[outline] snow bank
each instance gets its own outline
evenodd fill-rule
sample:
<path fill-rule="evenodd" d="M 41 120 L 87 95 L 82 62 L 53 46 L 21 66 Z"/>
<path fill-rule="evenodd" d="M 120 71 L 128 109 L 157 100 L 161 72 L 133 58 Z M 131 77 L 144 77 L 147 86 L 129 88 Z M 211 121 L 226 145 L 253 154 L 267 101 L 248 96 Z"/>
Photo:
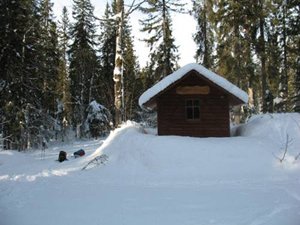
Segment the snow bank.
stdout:
<path fill-rule="evenodd" d="M 284 134 L 288 134 L 295 138 L 300 138 L 300 113 L 279 113 L 277 114 L 265 114 L 255 115 L 251 117 L 247 123 L 239 128 L 239 131 L 242 136 L 249 136 L 256 137 L 260 136 L 267 137 L 274 137 L 277 139 Z"/>
<path fill-rule="evenodd" d="M 290 170 L 300 170 L 300 156 L 297 161 L 296 159 L 300 151 L 300 113 L 282 113 L 280 114 L 268 114 L 256 115 L 250 118 L 247 123 L 236 128 L 236 134 L 244 137 L 248 137 L 255 138 L 258 140 L 262 139 L 266 142 L 272 143 L 273 147 L 268 149 L 272 155 L 276 165 L 285 169 Z M 285 154 L 284 160 L 281 163 L 279 159 L 283 158 L 284 154 Z M 287 149 L 286 154 L 285 151 L 286 147 Z"/>
<path fill-rule="evenodd" d="M 125 136 L 123 135 L 130 136 L 135 136 L 136 134 L 141 132 L 144 133 L 143 129 L 139 124 L 132 121 L 128 121 L 124 123 L 123 123 L 121 127 L 114 130 L 113 130 L 107 138 L 103 143 L 100 148 L 97 149 L 94 154 L 92 154 L 89 160 L 99 155 L 107 153 L 105 150 L 106 149 L 109 147 L 115 151 L 120 151 L 120 149 L 118 149 L 111 147 L 111 145 L 122 144 L 127 144 L 125 143 L 121 143 L 125 140 L 121 137 L 120 139 L 119 136 Z"/>
<path fill-rule="evenodd" d="M 70 175 L 70 173 L 78 172 L 86 162 L 86 158 L 94 152 L 96 147 L 100 146 L 102 144 L 102 140 L 93 140 L 91 141 L 76 141 L 69 143 L 60 143 L 59 145 L 55 144 L 47 149 L 43 152 L 37 150 L 35 151 L 22 152 L 14 151 L 0 151 L 0 181 L 20 181 L 25 182 L 27 181 L 32 182 L 44 178 L 57 176 L 58 177 Z M 73 153 L 80 149 L 84 149 L 86 153 L 87 157 L 84 157 L 76 159 L 74 158 Z M 67 152 L 67 161 L 60 163 L 57 161 L 59 153 L 62 150 Z"/>
<path fill-rule="evenodd" d="M 113 131 L 101 147 L 92 156 L 103 154 L 108 155 L 109 160 L 106 166 L 101 168 L 100 174 L 105 173 L 105 183 L 115 182 L 125 184 L 138 184 L 136 183 L 151 185 L 193 185 L 214 182 L 232 182 L 237 179 L 240 180 L 247 179 L 251 180 L 264 179 L 275 176 L 274 169 L 278 168 L 277 161 L 273 154 L 280 156 L 284 142 L 284 131 L 291 133 L 291 137 L 295 141 L 290 148 L 289 154 L 296 154 L 300 146 L 299 139 L 300 130 L 294 120 L 299 120 L 299 115 L 295 114 L 284 115 L 273 115 L 257 116 L 251 119 L 248 124 L 238 128 L 242 137 L 224 138 L 196 138 L 173 136 L 157 136 L 145 133 L 138 123 L 128 122 L 120 128 Z M 294 168 L 298 168 L 298 163 L 294 164 Z M 275 138 L 276 141 L 271 141 Z M 279 137 L 283 138 L 281 141 Z"/>
<path fill-rule="evenodd" d="M 45 159 L 41 160 L 38 154 L 25 154 L 9 151 L 0 151 L 0 224 L 19 225 L 50 225 L 54 223 L 58 225 L 80 225 L 84 224 L 95 225 L 103 224 L 110 225 L 128 224 L 133 225 L 151 225 L 155 224 L 174 225 L 191 224 L 236 225 L 244 224 L 255 225 L 299 225 L 300 215 L 299 163 L 289 163 L 279 164 L 273 153 L 279 154 L 281 145 L 278 139 L 288 133 L 293 139 L 294 152 L 290 152 L 285 161 L 291 160 L 296 149 L 300 149 L 298 124 L 299 114 L 254 116 L 247 124 L 239 128 L 240 137 L 224 138 L 196 138 L 147 134 L 139 124 L 128 122 L 111 133 L 101 147 L 99 141 L 77 142 L 70 146 L 55 146 L 48 150 Z M 63 164 L 54 161 L 60 148 L 72 153 L 77 148 L 87 149 L 87 156 L 79 159 L 71 159 Z M 109 158 L 105 165 L 81 171 L 81 169 L 89 159 L 105 153 Z M 288 169 L 287 165 L 294 166 Z"/>
<path fill-rule="evenodd" d="M 300 144 L 300 113 L 282 113 L 280 114 L 266 114 L 256 115 L 250 118 L 247 123 L 238 127 L 236 131 L 237 135 L 248 137 L 255 137 L 259 138 L 268 139 L 273 143 L 279 146 L 287 142 L 287 137 L 293 141 L 293 149 L 297 150 L 296 149 Z"/>

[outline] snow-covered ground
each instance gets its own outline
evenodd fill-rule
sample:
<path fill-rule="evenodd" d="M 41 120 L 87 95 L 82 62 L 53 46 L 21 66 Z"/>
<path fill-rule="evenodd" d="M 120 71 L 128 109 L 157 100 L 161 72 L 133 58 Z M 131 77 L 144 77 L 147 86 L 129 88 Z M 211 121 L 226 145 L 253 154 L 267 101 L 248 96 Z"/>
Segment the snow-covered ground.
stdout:
<path fill-rule="evenodd" d="M 234 129 L 238 137 L 226 138 L 198 138 L 167 136 L 156 136 L 132 122 L 128 122 L 110 134 L 106 140 L 85 141 L 53 145 L 46 150 L 45 157 L 41 157 L 41 152 L 21 153 L 14 151 L 0 151 L 0 225 L 122 225 L 154 225 L 158 224 L 173 225 L 300 225 L 300 159 L 294 160 L 300 152 L 300 114 L 275 114 L 254 116 L 246 125 Z M 92 158 L 105 153 L 108 157 L 106 164 L 81 170 Z M 60 150 L 67 150 L 69 160 L 62 163 L 55 161 Z M 71 153 L 82 148 L 88 153 L 83 157 L 75 159 L 71 157 Z M 287 140 L 289 140 L 287 155 L 281 164 L 279 160 L 283 155 Z"/>

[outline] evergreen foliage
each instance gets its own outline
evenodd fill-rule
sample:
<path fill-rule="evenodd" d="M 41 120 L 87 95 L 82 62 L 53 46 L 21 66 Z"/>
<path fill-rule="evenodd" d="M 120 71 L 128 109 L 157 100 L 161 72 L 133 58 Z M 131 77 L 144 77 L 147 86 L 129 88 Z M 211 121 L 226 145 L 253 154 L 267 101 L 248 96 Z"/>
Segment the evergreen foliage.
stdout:
<path fill-rule="evenodd" d="M 286 112 L 291 110 L 292 105 L 296 105 L 294 96 L 298 93 L 296 89 L 297 83 L 297 61 L 299 57 L 299 4 L 294 1 L 287 1 L 283 0 L 275 1 L 271 0 L 265 1 L 260 0 L 250 1 L 225 0 L 212 1 L 208 0 L 202 1 L 193 0 L 194 16 L 198 23 L 198 29 L 195 38 L 198 48 L 196 52 L 196 56 L 200 63 L 205 64 L 205 66 L 211 67 L 211 62 L 215 63 L 213 67 L 218 73 L 223 75 L 232 82 L 244 90 L 249 90 L 253 98 L 253 102 L 250 103 L 248 108 L 244 108 L 244 112 L 273 112 Z M 211 46 L 210 38 L 214 38 L 214 42 Z"/>
<path fill-rule="evenodd" d="M 86 135 L 92 137 L 97 138 L 101 136 L 107 135 L 111 128 L 112 122 L 112 118 L 110 113 L 108 109 L 107 109 L 102 105 L 98 103 L 95 100 L 91 102 L 87 108 L 87 117 L 85 121 Z"/>
<path fill-rule="evenodd" d="M 68 62 L 67 53 L 69 42 L 69 27 L 70 25 L 68 16 L 68 12 L 66 7 L 64 7 L 62 13 L 61 20 L 57 22 L 59 23 L 58 28 L 59 52 L 59 60 L 58 75 L 58 79 L 56 89 L 57 97 L 56 101 L 57 105 L 57 110 L 55 114 L 56 122 L 56 128 L 57 136 L 59 135 L 64 142 L 67 130 L 71 124 L 72 114 L 71 100 L 70 87 L 70 82 L 68 66 Z"/>
<path fill-rule="evenodd" d="M 117 2 L 114 0 L 110 7 L 107 3 L 104 16 L 101 20 L 100 49 L 100 63 L 101 67 L 100 72 L 99 86 L 100 86 L 99 92 L 103 99 L 102 103 L 107 106 L 110 111 L 114 113 L 114 84 L 112 76 L 115 66 L 116 41 L 117 35 L 117 21 L 111 18 L 115 18 L 117 11 Z M 123 31 L 121 43 L 122 53 L 123 51 L 124 69 L 123 73 L 124 79 L 124 90 L 125 108 L 124 119 L 134 119 L 136 115 L 136 111 L 139 107 L 137 103 L 138 97 L 140 96 L 142 89 L 137 87 L 139 83 L 138 74 L 138 67 L 137 58 L 135 54 L 133 43 L 133 39 L 131 36 L 131 28 L 129 24 L 129 17 L 124 19 Z"/>
<path fill-rule="evenodd" d="M 209 17 L 211 17 L 213 12 L 210 8 L 212 7 L 212 3 L 211 0 L 193 0 L 193 14 L 195 18 L 197 21 L 197 32 L 194 36 L 194 39 L 198 47 L 195 57 L 199 63 L 206 67 L 206 68 L 210 69 L 214 67 L 213 42 L 214 37 L 212 28 L 213 24 L 209 22 Z"/>
<path fill-rule="evenodd" d="M 175 41 L 172 35 L 172 22 L 170 12 L 183 12 L 183 7 L 184 5 L 173 0 L 169 1 L 161 0 L 147 0 L 147 6 L 140 7 L 142 12 L 147 15 L 146 19 L 140 21 L 142 26 L 141 32 L 148 32 L 148 38 L 144 39 L 144 40 L 149 46 L 151 50 L 150 57 L 150 70 L 153 74 L 152 75 L 154 82 L 159 80 L 171 73 L 178 67 L 177 62 L 179 58 L 177 53 L 178 49 L 175 45 Z"/>
<path fill-rule="evenodd" d="M 39 76 L 41 80 L 42 88 L 42 97 L 41 102 L 43 111 L 48 113 L 53 118 L 56 110 L 56 100 L 57 96 L 55 91 L 56 84 L 58 80 L 58 67 L 59 63 L 58 40 L 56 28 L 56 24 L 53 20 L 53 15 L 52 11 L 53 3 L 50 2 L 50 0 L 40 0 L 39 12 L 40 18 L 39 17 L 40 24 L 40 28 L 39 32 L 40 38 L 40 48 L 39 53 L 40 67 Z"/>
<path fill-rule="evenodd" d="M 141 23 L 143 31 L 149 36 L 144 40 L 151 49 L 146 68 L 140 68 L 134 49 L 134 44 L 127 7 L 123 1 L 112 0 L 106 7 L 99 24 L 93 13 L 94 8 L 89 0 L 73 0 L 72 16 L 74 22 L 70 23 L 67 9 L 63 8 L 62 17 L 56 22 L 53 15 L 53 4 L 51 0 L 30 0 L 8 1 L 0 1 L 0 140 L 3 148 L 23 150 L 40 146 L 44 143 L 53 139 L 65 140 L 68 131 L 76 131 L 76 137 L 99 137 L 109 130 L 116 111 L 114 77 L 116 50 L 122 55 L 123 81 L 125 106 L 123 119 L 146 121 L 152 124 L 155 119 L 155 114 L 142 112 L 138 105 L 138 97 L 156 82 L 176 69 L 179 57 L 172 32 L 172 15 L 183 12 L 184 5 L 174 0 L 144 0 L 145 4 L 137 4 L 145 16 Z M 257 112 L 300 112 L 300 6 L 298 0 L 256 0 L 252 1 L 224 0 L 193 0 L 193 15 L 197 22 L 197 31 L 193 36 L 198 48 L 190 50 L 198 62 L 222 75 L 241 88 L 249 91 L 250 100 L 248 107 L 233 109 L 240 118 L 244 119 Z M 116 49 L 119 12 L 121 7 L 125 9 L 118 49 Z"/>
<path fill-rule="evenodd" d="M 107 3 L 104 15 L 100 21 L 100 26 L 101 32 L 99 36 L 99 40 L 100 46 L 99 50 L 100 58 L 99 56 L 100 62 L 100 74 L 98 82 L 99 82 L 98 94 L 101 98 L 101 103 L 105 106 L 112 112 L 114 112 L 114 85 L 112 77 L 113 72 L 114 68 L 115 55 L 116 43 L 116 26 L 115 21 L 111 19 L 114 15 L 113 11 L 111 6 Z"/>
<path fill-rule="evenodd" d="M 57 62 L 56 53 L 56 47 L 57 41 L 55 27 L 51 17 L 51 3 L 44 1 L 38 2 L 30 0 L 22 1 L 1 1 L 1 29 L 1 55 L 0 59 L 1 63 L 1 81 L 3 88 L 0 94 L 7 97 L 1 98 L 2 116 L 1 121 L 5 121 L 2 130 L 4 138 L 4 148 L 10 149 L 11 148 L 22 150 L 34 146 L 40 145 L 42 141 L 41 134 L 43 133 L 48 139 L 51 135 L 52 123 L 51 121 L 53 113 L 53 85 L 56 79 Z M 43 105 L 47 97 L 49 101 L 47 105 Z M 50 70 L 46 72 L 46 66 Z"/>
<path fill-rule="evenodd" d="M 293 109 L 295 112 L 300 112 L 300 56 L 297 61 L 297 69 L 295 77 L 295 85 L 294 83 L 295 89 L 295 93 L 293 101 L 294 102 Z"/>
<path fill-rule="evenodd" d="M 124 81 L 125 115 L 125 120 L 131 120 L 136 119 L 136 113 L 139 109 L 138 103 L 138 99 L 142 92 L 140 85 L 138 73 L 139 68 L 137 60 L 137 56 L 135 54 L 133 42 L 133 38 L 131 32 L 131 27 L 129 23 L 129 17 L 124 22 L 123 45 L 124 72 L 123 77 L 124 75 Z"/>
<path fill-rule="evenodd" d="M 73 114 L 72 122 L 74 127 L 76 127 L 76 134 L 79 138 L 84 136 L 84 125 L 83 123 L 87 115 L 86 110 L 89 104 L 94 98 L 94 82 L 97 78 L 99 71 L 99 64 L 96 53 L 95 48 L 96 29 L 95 18 L 93 14 L 94 7 L 91 4 L 89 0 L 74 0 L 74 2 L 72 14 L 75 22 L 70 29 L 70 37 L 73 41 L 70 47 L 69 53 L 70 63 L 69 73 L 70 77 L 70 90 L 72 98 L 72 108 Z"/>

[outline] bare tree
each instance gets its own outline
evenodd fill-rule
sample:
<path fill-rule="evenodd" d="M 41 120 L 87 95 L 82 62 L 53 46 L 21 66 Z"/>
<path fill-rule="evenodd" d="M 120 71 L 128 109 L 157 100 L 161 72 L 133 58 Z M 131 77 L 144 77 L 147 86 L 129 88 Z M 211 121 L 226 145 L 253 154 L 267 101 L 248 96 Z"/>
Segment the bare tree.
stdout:
<path fill-rule="evenodd" d="M 286 138 L 285 145 L 283 155 L 280 157 L 279 157 L 274 154 L 273 154 L 275 158 L 277 158 L 280 162 L 281 163 L 284 161 L 289 147 L 292 143 L 293 141 L 294 140 L 290 138 L 288 134 L 287 133 Z"/>

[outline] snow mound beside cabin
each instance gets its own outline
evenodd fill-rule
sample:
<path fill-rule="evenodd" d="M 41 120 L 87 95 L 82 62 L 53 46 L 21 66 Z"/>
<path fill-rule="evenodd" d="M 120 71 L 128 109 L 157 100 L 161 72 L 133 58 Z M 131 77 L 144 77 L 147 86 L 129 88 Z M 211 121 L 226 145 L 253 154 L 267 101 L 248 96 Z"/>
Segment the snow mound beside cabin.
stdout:
<path fill-rule="evenodd" d="M 101 173 L 106 174 L 101 178 L 106 179 L 105 183 L 109 182 L 127 184 L 158 185 L 182 185 L 189 186 L 210 184 L 215 182 L 234 183 L 240 180 L 247 180 L 250 182 L 261 180 L 272 179 L 278 175 L 278 161 L 273 154 L 281 155 L 281 142 L 273 142 L 265 138 L 271 136 L 279 136 L 281 123 L 285 124 L 288 132 L 294 132 L 293 139 L 299 132 L 296 123 L 291 122 L 286 126 L 286 121 L 293 121 L 294 118 L 299 119 L 296 115 L 292 114 L 289 119 L 276 119 L 268 122 L 268 126 L 266 126 L 267 118 L 258 116 L 250 120 L 249 123 L 241 128 L 242 137 L 220 138 L 198 138 L 174 136 L 158 136 L 151 134 L 145 134 L 145 130 L 138 124 L 133 122 L 127 122 L 121 128 L 114 130 L 103 144 L 93 155 L 108 154 L 109 160 L 105 166 L 101 168 Z M 296 139 L 293 145 L 294 152 L 300 148 L 300 144 Z M 260 125 L 264 128 L 264 130 L 258 128 Z M 295 168 L 300 169 L 298 163 Z M 278 127 L 277 131 L 273 127 Z M 259 129 L 259 133 L 255 129 Z"/>
<path fill-rule="evenodd" d="M 300 138 L 300 113 L 279 113 L 277 114 L 265 114 L 255 115 L 249 119 L 247 123 L 239 128 L 241 136 L 262 137 L 268 137 L 277 139 L 286 135 L 287 134 L 294 138 Z"/>
<path fill-rule="evenodd" d="M 282 147 L 286 142 L 288 138 L 290 142 L 289 148 L 289 152 L 300 152 L 299 146 L 300 146 L 300 113 L 280 113 L 278 114 L 268 114 L 256 115 L 250 118 L 246 124 L 239 126 L 236 130 L 236 135 L 247 137 L 261 138 L 266 139 L 275 144 Z"/>

